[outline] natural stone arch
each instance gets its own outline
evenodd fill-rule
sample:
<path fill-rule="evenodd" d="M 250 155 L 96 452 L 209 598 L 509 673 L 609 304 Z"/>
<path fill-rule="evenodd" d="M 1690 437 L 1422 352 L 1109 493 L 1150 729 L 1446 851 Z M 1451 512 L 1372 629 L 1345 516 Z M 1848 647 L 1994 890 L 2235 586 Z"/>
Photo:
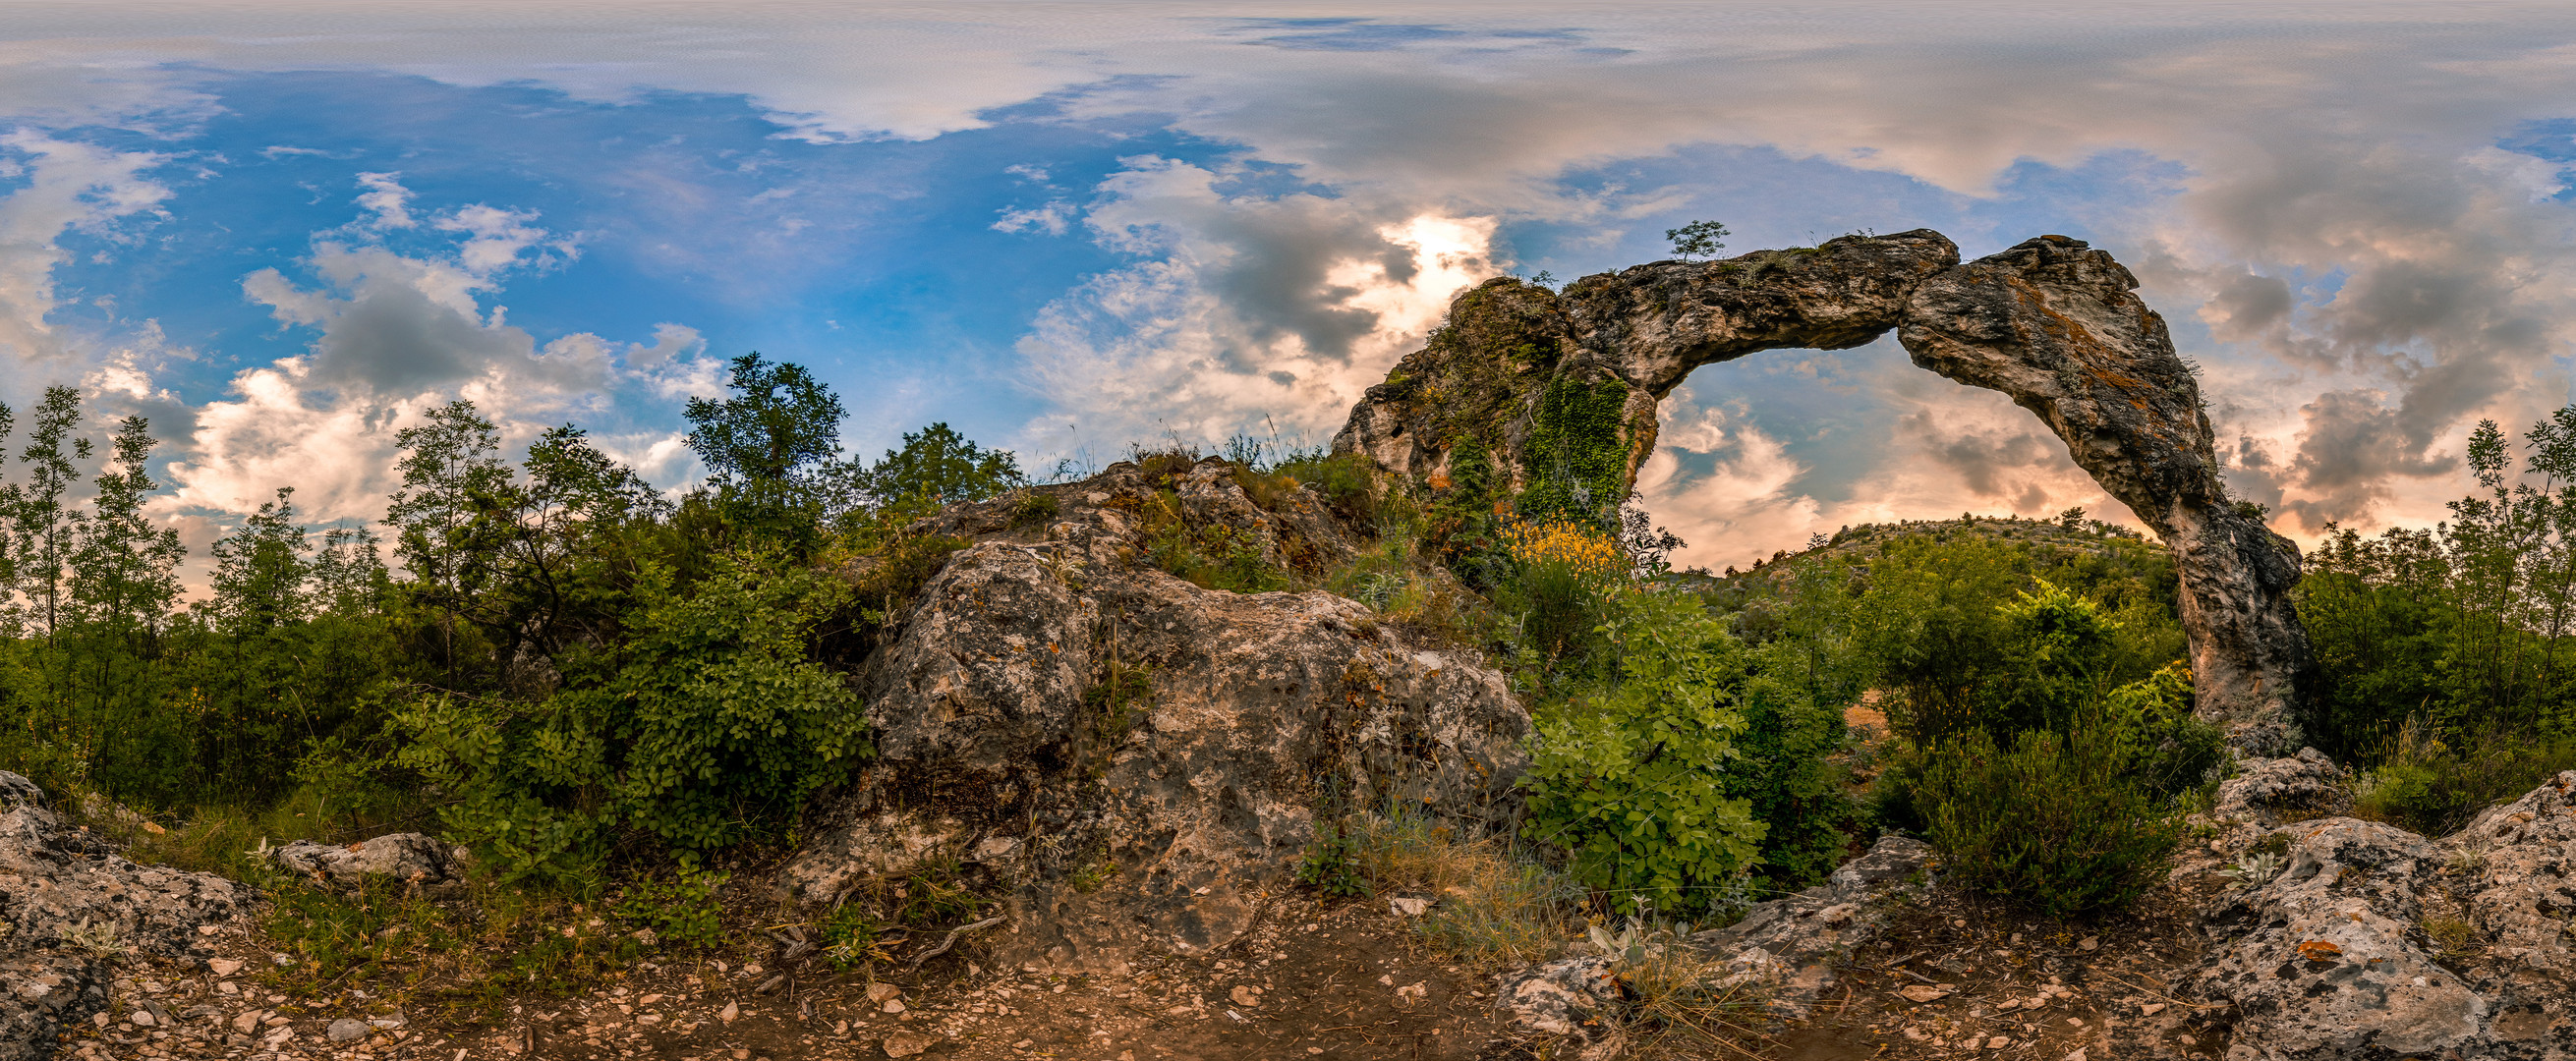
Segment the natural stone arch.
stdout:
<path fill-rule="evenodd" d="M 2136 279 L 2107 253 L 2062 236 L 2044 236 L 1963 265 L 1954 242 L 1929 229 L 1884 236 L 1845 236 L 1813 248 L 1766 251 L 1710 262 L 1660 262 L 1583 278 L 1559 294 L 1506 277 L 1460 294 L 1445 325 L 1366 394 L 1334 441 L 1335 452 L 1365 453 L 1390 472 L 1417 477 L 1443 471 L 1462 444 L 1482 446 L 1515 489 L 1564 491 L 1600 504 L 1624 497 L 1655 442 L 1658 403 L 1694 369 L 1771 348 L 1855 348 L 1894 330 L 1916 364 L 1960 383 L 2000 391 L 2039 416 L 2068 446 L 2074 461 L 2160 535 L 2175 554 L 2200 714 L 2235 728 L 2239 745 L 2266 752 L 2294 739 L 2288 727 L 2311 663 L 2306 638 L 2288 596 L 2301 571 L 2298 550 L 2226 496 L 2195 377 L 2173 348 L 2162 318 L 2135 296 Z"/>

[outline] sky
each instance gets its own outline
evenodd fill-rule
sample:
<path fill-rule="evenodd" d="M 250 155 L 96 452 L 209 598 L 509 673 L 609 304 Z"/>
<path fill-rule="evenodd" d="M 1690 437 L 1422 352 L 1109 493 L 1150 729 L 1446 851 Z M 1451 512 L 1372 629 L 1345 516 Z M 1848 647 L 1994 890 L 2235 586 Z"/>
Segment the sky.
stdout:
<path fill-rule="evenodd" d="M 435 405 L 470 398 L 518 445 L 570 422 L 657 484 L 680 489 L 704 474 L 683 444 L 685 400 L 722 391 L 724 359 L 749 351 L 809 366 L 845 398 L 845 446 L 871 455 L 934 420 L 1016 453 L 1030 470 L 1098 468 L 1139 440 L 1327 442 L 1363 389 L 1423 340 L 1456 290 L 1497 274 L 1570 278 L 1670 256 L 1664 230 L 1700 218 L 1729 225 L 1728 253 L 1932 226 L 1977 257 L 2044 232 L 2086 238 L 2126 262 L 2202 377 L 2233 491 L 2267 505 L 2284 535 L 2433 523 L 2466 488 L 2465 437 L 2485 417 L 2516 433 L 2576 397 L 2576 6 L 2562 3 L 1384 3 L 1378 4 L 333 1 L 0 3 L 0 384 L 0 401 L 24 412 L 49 384 L 80 387 L 98 419 L 145 415 L 161 439 L 154 508 L 197 552 L 284 486 L 313 522 L 378 519 L 394 486 L 394 436 Z M 1777 351 L 1697 371 L 1666 405 L 1662 446 L 1640 480 L 1648 509 L 1690 542 L 1682 563 L 1736 565 L 1848 524 L 1972 513 L 2127 517 L 2027 412 L 1912 367 L 1891 339 L 1851 351 Z"/>

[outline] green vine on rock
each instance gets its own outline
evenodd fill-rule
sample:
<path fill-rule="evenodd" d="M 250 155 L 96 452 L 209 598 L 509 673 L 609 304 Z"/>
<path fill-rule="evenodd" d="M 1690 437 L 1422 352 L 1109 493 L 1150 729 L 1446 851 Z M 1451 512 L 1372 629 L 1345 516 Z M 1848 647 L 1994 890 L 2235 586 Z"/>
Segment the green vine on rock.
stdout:
<path fill-rule="evenodd" d="M 1518 499 L 1518 511 L 1524 518 L 1539 519 L 1556 517 L 1607 521 L 1625 497 L 1630 445 L 1624 414 L 1629 387 L 1615 378 L 1589 384 L 1560 377 L 1550 383 L 1541 400 L 1523 457 L 1527 487 Z"/>

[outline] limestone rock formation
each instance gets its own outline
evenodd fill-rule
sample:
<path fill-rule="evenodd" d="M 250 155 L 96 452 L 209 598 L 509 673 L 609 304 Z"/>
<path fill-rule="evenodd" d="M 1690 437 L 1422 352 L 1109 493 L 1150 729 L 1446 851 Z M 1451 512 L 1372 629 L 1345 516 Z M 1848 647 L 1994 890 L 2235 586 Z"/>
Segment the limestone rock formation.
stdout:
<path fill-rule="evenodd" d="M 113 961 L 122 954 L 141 952 L 168 958 L 188 957 L 201 946 L 198 926 L 227 922 L 241 913 L 250 896 L 246 888 L 218 877 L 136 865 L 86 832 L 67 825 L 46 805 L 41 789 L 20 775 L 0 771 L 0 1061 L 51 1057 L 56 1030 L 105 1008 Z"/>
<path fill-rule="evenodd" d="M 470 855 L 467 850 L 416 832 L 386 835 L 344 845 L 329 845 L 300 840 L 270 851 L 270 858 L 279 868 L 305 877 L 317 884 L 342 892 L 355 892 L 370 876 L 431 895 L 451 892 L 464 886 Z"/>
<path fill-rule="evenodd" d="M 2221 782 L 2210 814 L 2211 818 L 2246 822 L 2268 827 L 2280 825 L 2286 815 L 2304 818 L 2339 815 L 2351 810 L 2352 800 L 2346 771 L 2314 748 L 2303 748 L 2294 756 L 2272 759 L 2240 759 L 2236 775 Z"/>
<path fill-rule="evenodd" d="M 2075 462 L 2157 531 L 2176 552 L 2201 713 L 2232 725 L 2238 746 L 2266 755 L 2297 747 L 2293 715 L 2310 662 L 2306 638 L 2286 595 L 2300 573 L 2296 549 L 2226 495 L 2193 371 L 2175 354 L 2162 319 L 2134 295 L 2135 279 L 2108 254 L 2066 237 L 2044 236 L 1963 265 L 1951 240 L 1925 229 L 1884 236 L 1845 236 L 1817 246 L 1697 263 L 1661 262 L 1585 278 L 1558 294 L 1505 277 L 1460 294 L 1445 325 L 1366 394 L 1334 441 L 1336 451 L 1365 454 L 1390 471 L 1434 483 L 1462 464 L 1491 461 L 1499 480 L 1541 506 L 1596 512 L 1625 498 L 1656 437 L 1656 405 L 1696 367 L 1781 347 L 1856 347 L 1894 330 L 1916 364 L 1964 384 L 2000 391 L 2035 413 L 2066 443 Z"/>
<path fill-rule="evenodd" d="M 1756 904 L 1733 926 L 1692 936 L 1692 946 L 1727 960 L 1728 982 L 1756 986 L 1772 1008 L 1784 1016 L 1801 1017 L 1837 983 L 1834 966 L 1877 937 L 1895 899 L 1926 884 L 1933 850 L 1920 841 L 1893 835 L 1881 838 L 1868 853 L 1837 868 L 1824 883 L 1789 896 Z"/>
<path fill-rule="evenodd" d="M 2224 896 L 2203 913 L 2203 930 L 2216 943 L 2187 985 L 2234 1028 L 2229 1061 L 2316 1061 L 2411 1056 L 2533 1061 L 2576 1055 L 2576 962 L 2570 962 L 2568 910 L 2576 909 L 2576 771 L 2563 773 L 2514 803 L 2492 809 L 2458 833 L 2436 843 L 2387 825 L 2334 816 L 2276 824 L 2280 812 L 2321 806 L 2310 798 L 2334 769 L 2311 751 L 2299 757 L 2246 763 L 2245 775 L 2228 783 L 2214 816 L 2244 822 L 2245 831 L 2286 840 L 2287 857 L 2275 874 Z"/>
<path fill-rule="evenodd" d="M 1354 546 L 1314 491 L 1255 482 L 1257 498 L 1224 462 L 1121 464 L 1086 482 L 992 502 L 949 509 L 924 529 L 973 541 L 950 556 L 860 671 L 879 754 L 851 787 L 819 804 L 815 831 L 781 876 L 783 901 L 825 906 L 872 880 L 953 859 L 988 890 L 1008 894 L 1016 916 L 983 940 L 1011 962 L 1111 971 L 1145 948 L 1193 955 L 1224 946 L 1250 927 L 1264 894 L 1283 888 L 1330 803 L 1379 807 L 1392 800 L 1467 825 L 1501 825 L 1514 811 L 1528 719 L 1500 676 L 1471 649 L 1453 648 L 1394 628 L 1361 604 L 1323 592 L 1239 592 L 1204 588 L 1155 568 L 1149 556 L 1186 540 L 1273 568 L 1317 571 L 1351 556 Z"/>

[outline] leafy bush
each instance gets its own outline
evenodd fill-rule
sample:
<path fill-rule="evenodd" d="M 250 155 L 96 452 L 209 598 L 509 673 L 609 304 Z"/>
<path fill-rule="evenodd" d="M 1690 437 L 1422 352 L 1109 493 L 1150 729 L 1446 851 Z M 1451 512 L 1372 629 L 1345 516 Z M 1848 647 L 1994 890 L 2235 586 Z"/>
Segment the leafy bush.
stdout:
<path fill-rule="evenodd" d="M 1530 815 L 1523 834 L 1537 841 L 1569 847 L 1576 878 L 1633 912 L 1643 904 L 1662 911 L 1688 913 L 1707 909 L 1717 892 L 1759 863 L 1766 825 L 1755 818 L 1750 801 L 1727 793 L 1727 776 L 1742 757 L 1735 742 L 1747 726 L 1732 694 L 1744 671 L 1741 648 L 1693 596 L 1668 591 L 1619 594 L 1611 598 L 1621 680 L 1616 687 L 1544 713 L 1530 739 L 1531 769 L 1521 783 L 1529 791 Z"/>
<path fill-rule="evenodd" d="M 2119 753 L 2133 776 L 2159 797 L 2176 797 L 2203 783 L 2226 759 L 2224 731 L 2194 715 L 2192 681 L 2189 669 L 2178 660 L 2142 680 L 2115 689 L 2103 700 L 2104 720 L 2115 736 Z"/>
<path fill-rule="evenodd" d="M 722 945 L 724 938 L 721 922 L 722 908 L 717 896 L 730 874 L 708 871 L 692 872 L 682 871 L 667 881 L 644 877 L 630 883 L 614 910 L 628 922 L 652 929 L 657 940 L 664 945 L 711 950 Z"/>
<path fill-rule="evenodd" d="M 1345 824 L 1336 819 L 1319 816 L 1316 825 L 1316 835 L 1303 852 L 1297 872 L 1299 882 L 1315 889 L 1321 894 L 1330 897 L 1367 897 L 1371 889 L 1361 870 L 1354 843 Z"/>
<path fill-rule="evenodd" d="M 2054 917 L 2067 917 L 2124 905 L 2164 879 L 2181 836 L 2179 817 L 2132 777 L 2115 733 L 2097 719 L 2083 719 L 2067 734 L 2028 730 L 2005 747 L 1983 729 L 1971 729 L 1934 749 L 1924 762 L 1918 798 L 1929 825 L 1930 840 L 1961 884 Z"/>
<path fill-rule="evenodd" d="M 2442 836 L 2460 829 L 2486 807 L 2519 798 L 2562 770 L 2576 768 L 2576 739 L 2490 730 L 2463 739 L 2456 745 L 2438 738 L 2435 727 L 2419 718 L 2402 727 L 2379 754 L 2381 763 L 2359 777 L 2355 794 L 2354 816 L 2394 824 L 2426 836 Z"/>
<path fill-rule="evenodd" d="M 1345 519 L 1354 521 L 1374 519 L 1379 495 L 1376 473 L 1369 458 L 1356 454 L 1327 454 L 1308 452 L 1281 462 L 1273 469 L 1273 473 L 1287 476 L 1316 491 Z"/>
<path fill-rule="evenodd" d="M 1523 633 L 1549 658 L 1579 660 L 1590 654 L 1603 614 L 1603 604 L 1614 588 L 1624 586 L 1631 565 L 1614 538 L 1588 522 L 1560 520 L 1508 523 L 1501 532 L 1504 549 L 1513 562 L 1513 576 L 1500 594 L 1502 607 L 1519 615 Z"/>
<path fill-rule="evenodd" d="M 631 638 L 611 648 L 577 657 L 562 690 L 536 703 L 429 692 L 395 720 L 413 741 L 397 759 L 453 796 L 441 813 L 450 833 L 487 851 L 508 876 L 577 871 L 597 861 L 615 830 L 632 830 L 691 860 L 747 836 L 754 822 L 794 813 L 809 793 L 837 779 L 869 749 L 858 699 L 842 676 L 808 659 L 814 629 L 849 604 L 848 586 L 811 567 L 771 570 L 729 559 L 689 597 L 672 592 L 665 577 L 649 567 L 639 588 Z"/>

